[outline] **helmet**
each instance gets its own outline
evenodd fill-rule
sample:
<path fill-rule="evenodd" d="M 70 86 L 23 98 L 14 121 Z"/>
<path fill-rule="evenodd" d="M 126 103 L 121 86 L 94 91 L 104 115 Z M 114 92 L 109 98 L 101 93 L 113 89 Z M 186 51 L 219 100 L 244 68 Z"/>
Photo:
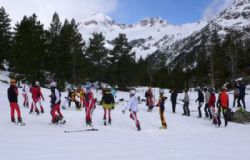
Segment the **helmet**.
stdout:
<path fill-rule="evenodd" d="M 39 81 L 36 81 L 35 84 L 36 86 L 40 86 L 40 85 Z"/>
<path fill-rule="evenodd" d="M 164 94 L 164 90 L 162 89 L 160 89 L 159 92 L 160 94 Z"/>
<path fill-rule="evenodd" d="M 51 82 L 50 85 L 52 87 L 56 87 L 57 85 L 57 83 L 55 82 Z"/>
<path fill-rule="evenodd" d="M 130 95 L 135 95 L 136 91 L 134 90 L 130 90 L 129 94 L 130 92 Z"/>
<path fill-rule="evenodd" d="M 11 79 L 10 82 L 12 84 L 13 84 L 17 83 L 15 79 Z"/>

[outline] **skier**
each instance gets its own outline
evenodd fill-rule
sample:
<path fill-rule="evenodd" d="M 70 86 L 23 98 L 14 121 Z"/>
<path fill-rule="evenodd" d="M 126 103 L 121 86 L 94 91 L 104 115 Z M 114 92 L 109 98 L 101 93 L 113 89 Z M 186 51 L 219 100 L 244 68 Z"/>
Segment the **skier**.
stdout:
<path fill-rule="evenodd" d="M 239 96 L 239 88 L 237 86 L 239 85 L 237 83 L 239 82 L 236 83 L 235 81 L 234 88 L 234 96 L 233 107 L 235 107 L 235 102 L 238 100 Z"/>
<path fill-rule="evenodd" d="M 148 112 L 151 112 L 154 106 L 153 101 L 153 93 L 151 87 L 149 87 L 145 94 L 146 100 L 146 104 L 148 107 Z"/>
<path fill-rule="evenodd" d="M 189 117 L 190 116 L 189 103 L 190 99 L 189 98 L 188 91 L 186 88 L 183 101 L 184 102 L 183 109 L 184 113 L 181 115 L 185 115 Z"/>
<path fill-rule="evenodd" d="M 51 111 L 52 121 L 51 119 L 52 124 L 59 124 L 57 123 L 65 124 L 66 122 L 67 121 L 63 120 L 63 116 L 60 110 L 61 98 L 61 94 L 57 87 L 57 86 L 56 82 L 52 82 L 50 85 L 51 89 L 51 108 L 52 106 Z"/>
<path fill-rule="evenodd" d="M 219 128 L 221 124 L 220 115 L 221 110 L 225 121 L 225 128 L 228 124 L 228 114 L 227 114 L 229 106 L 229 97 L 227 93 L 226 92 L 226 88 L 222 88 L 221 93 L 219 95 L 217 103 L 218 109 L 218 124 Z"/>
<path fill-rule="evenodd" d="M 245 82 L 240 81 L 239 84 L 238 88 L 239 90 L 238 106 L 240 110 L 244 110 L 242 111 L 246 110 L 245 100 L 245 96 L 246 86 L 244 83 Z M 241 103 L 239 102 L 241 101 L 243 105 L 243 109 Z"/>
<path fill-rule="evenodd" d="M 204 96 L 201 90 L 202 89 L 198 89 L 198 98 L 196 99 L 196 103 L 198 101 L 199 102 L 198 109 L 199 113 L 198 118 L 202 118 L 202 115 L 201 108 L 204 102 Z"/>
<path fill-rule="evenodd" d="M 77 111 L 81 111 L 80 99 L 80 95 L 77 89 L 75 88 L 74 87 L 72 95 L 70 96 L 72 96 L 71 99 L 74 103 L 75 102 L 76 109 Z"/>
<path fill-rule="evenodd" d="M 86 116 L 85 117 L 86 125 L 88 126 L 92 126 L 92 112 L 94 108 L 95 104 L 95 100 L 93 94 L 91 90 L 91 85 L 86 85 L 85 88 L 86 88 L 84 96 L 83 103 L 85 107 Z"/>
<path fill-rule="evenodd" d="M 23 106 L 29 108 L 29 95 L 28 97 L 30 89 L 29 84 L 28 80 L 27 82 L 26 80 L 25 83 L 23 87 L 23 88 L 22 92 L 23 90 L 22 94 L 24 99 L 23 104 Z"/>
<path fill-rule="evenodd" d="M 172 108 L 172 112 L 175 113 L 177 100 L 178 93 L 175 88 L 171 91 L 171 98 Z"/>
<path fill-rule="evenodd" d="M 212 119 L 212 114 L 210 110 L 209 103 L 210 97 L 210 93 L 207 88 L 204 88 L 205 94 L 205 108 L 204 109 L 206 118 L 208 118 Z"/>
<path fill-rule="evenodd" d="M 44 97 L 41 91 L 40 84 L 37 80 L 34 85 L 31 87 L 30 91 L 32 95 L 32 102 L 30 111 L 30 115 L 32 113 L 34 108 L 35 108 L 35 112 L 36 112 L 38 116 L 40 112 L 39 111 L 37 107 L 37 103 L 38 104 L 40 105 L 41 113 L 44 113 L 44 109 L 42 105 L 41 98 L 44 102 Z"/>
<path fill-rule="evenodd" d="M 103 93 L 102 102 L 103 107 L 104 111 L 104 117 L 103 115 L 104 125 L 107 125 L 106 119 L 106 115 L 108 111 L 108 122 L 111 126 L 111 109 L 114 108 L 115 101 L 114 98 L 113 93 L 112 95 L 111 90 L 110 88 L 106 88 Z"/>
<path fill-rule="evenodd" d="M 16 81 L 15 79 L 11 79 L 10 84 L 10 86 L 7 91 L 8 95 L 8 99 L 10 104 L 11 114 L 11 122 L 16 123 L 15 118 L 15 111 L 17 112 L 18 122 L 19 124 L 24 125 L 24 123 L 22 121 L 20 109 L 18 103 L 18 89 L 16 85 Z"/>
<path fill-rule="evenodd" d="M 162 124 L 161 129 L 166 129 L 167 127 L 167 125 L 164 114 L 165 108 L 164 103 L 165 105 L 165 100 L 168 98 L 164 96 L 164 90 L 160 89 L 159 92 L 160 95 L 159 100 L 156 106 L 159 107 L 159 110 L 161 122 Z"/>
<path fill-rule="evenodd" d="M 130 117 L 133 121 L 134 120 L 136 126 L 138 131 L 142 130 L 141 129 L 139 121 L 137 118 L 138 108 L 138 102 L 136 96 L 135 98 L 136 91 L 134 90 L 130 90 L 130 98 L 127 104 L 123 110 L 122 111 L 123 115 L 128 108 L 131 113 L 130 112 Z"/>
<path fill-rule="evenodd" d="M 215 93 L 214 93 L 212 88 L 208 89 L 210 90 L 210 92 L 209 106 L 212 116 L 213 122 L 212 120 L 213 124 L 217 125 L 218 123 L 218 113 L 216 113 L 215 102 L 216 102 L 216 98 Z"/>

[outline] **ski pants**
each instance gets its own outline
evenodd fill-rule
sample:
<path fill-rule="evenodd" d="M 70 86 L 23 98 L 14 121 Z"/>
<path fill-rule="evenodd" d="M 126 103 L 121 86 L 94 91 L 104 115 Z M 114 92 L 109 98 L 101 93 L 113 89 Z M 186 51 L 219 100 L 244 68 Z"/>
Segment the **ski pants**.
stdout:
<path fill-rule="evenodd" d="M 183 114 L 189 116 L 190 116 L 189 103 L 184 102 L 183 108 L 184 112 Z"/>
<path fill-rule="evenodd" d="M 139 125 L 139 119 L 138 121 L 136 112 L 132 111 L 131 110 L 130 117 L 133 121 L 134 120 L 136 127 L 140 126 Z"/>
<path fill-rule="evenodd" d="M 227 108 L 224 108 L 222 107 L 218 109 L 218 123 L 220 127 L 221 122 L 220 115 L 222 109 L 222 112 L 224 119 L 225 124 L 223 125 L 227 126 L 228 124 L 228 119 Z"/>
<path fill-rule="evenodd" d="M 61 112 L 60 111 L 60 104 L 56 104 L 52 106 L 51 114 L 52 116 L 52 122 L 55 123 L 58 116 L 61 116 L 59 117 L 63 118 L 63 116 Z"/>
<path fill-rule="evenodd" d="M 245 101 L 245 96 L 239 96 L 238 101 L 238 107 L 242 106 L 240 102 L 241 101 L 243 105 L 244 108 L 246 108 Z"/>
<path fill-rule="evenodd" d="M 29 98 L 27 94 L 25 93 L 23 93 L 23 96 L 24 100 L 23 105 L 24 107 L 28 107 L 29 105 Z"/>
<path fill-rule="evenodd" d="M 10 114 L 11 112 L 11 120 L 15 120 L 15 112 L 16 110 L 17 114 L 18 119 L 21 119 L 21 114 L 19 106 L 17 103 L 10 103 L 10 107 L 11 111 Z"/>
<path fill-rule="evenodd" d="M 160 117 L 162 125 L 162 126 L 166 127 L 167 126 L 164 114 L 165 108 L 164 107 L 160 107 L 159 110 Z"/>
<path fill-rule="evenodd" d="M 176 101 L 172 101 L 172 112 L 175 113 L 176 107 Z"/>
<path fill-rule="evenodd" d="M 33 99 L 31 106 L 30 112 L 33 112 L 34 107 L 35 109 L 36 110 L 34 111 L 39 112 L 38 107 L 37 109 L 37 104 L 39 104 L 42 114 L 44 111 L 41 101 L 41 99 Z"/>
<path fill-rule="evenodd" d="M 202 117 L 201 106 L 202 108 L 203 102 L 199 102 L 198 108 L 199 116 L 200 117 Z"/>
<path fill-rule="evenodd" d="M 238 98 L 238 96 L 234 96 L 233 107 L 235 107 L 235 102 L 238 101 L 239 96 Z"/>
<path fill-rule="evenodd" d="M 205 110 L 205 115 L 208 119 L 208 116 L 211 120 L 212 118 L 212 114 L 210 109 L 209 108 L 209 104 L 207 102 L 205 105 L 204 112 Z"/>
<path fill-rule="evenodd" d="M 108 111 L 108 118 L 110 122 L 111 120 L 111 109 L 105 109 L 104 107 L 104 115 L 103 119 L 106 120 L 106 115 Z"/>
<path fill-rule="evenodd" d="M 89 107 L 85 106 L 86 117 L 85 115 L 86 122 L 92 122 L 92 114 L 91 116 L 92 112 L 94 106 L 90 106 L 92 105 L 88 106 Z"/>

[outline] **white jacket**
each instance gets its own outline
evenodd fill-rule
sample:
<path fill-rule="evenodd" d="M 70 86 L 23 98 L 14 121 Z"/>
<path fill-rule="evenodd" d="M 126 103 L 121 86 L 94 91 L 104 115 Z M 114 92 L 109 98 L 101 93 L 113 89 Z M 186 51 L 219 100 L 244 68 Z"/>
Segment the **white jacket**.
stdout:
<path fill-rule="evenodd" d="M 25 84 L 24 83 L 23 90 L 23 94 L 29 95 L 28 94 L 30 93 L 30 89 L 29 85 Z"/>
<path fill-rule="evenodd" d="M 133 112 L 138 112 L 138 102 L 135 96 L 134 96 L 130 97 L 130 98 L 124 109 L 125 112 L 128 108 L 129 109 Z"/>

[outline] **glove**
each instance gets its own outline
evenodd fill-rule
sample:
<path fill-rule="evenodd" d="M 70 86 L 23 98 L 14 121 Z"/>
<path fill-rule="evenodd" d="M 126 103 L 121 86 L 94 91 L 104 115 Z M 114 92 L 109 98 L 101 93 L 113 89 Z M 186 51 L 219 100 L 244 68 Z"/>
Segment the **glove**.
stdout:
<path fill-rule="evenodd" d="M 122 110 L 123 115 L 125 112 L 125 110 Z"/>
<path fill-rule="evenodd" d="M 129 109 L 129 112 L 131 112 L 131 109 Z"/>

